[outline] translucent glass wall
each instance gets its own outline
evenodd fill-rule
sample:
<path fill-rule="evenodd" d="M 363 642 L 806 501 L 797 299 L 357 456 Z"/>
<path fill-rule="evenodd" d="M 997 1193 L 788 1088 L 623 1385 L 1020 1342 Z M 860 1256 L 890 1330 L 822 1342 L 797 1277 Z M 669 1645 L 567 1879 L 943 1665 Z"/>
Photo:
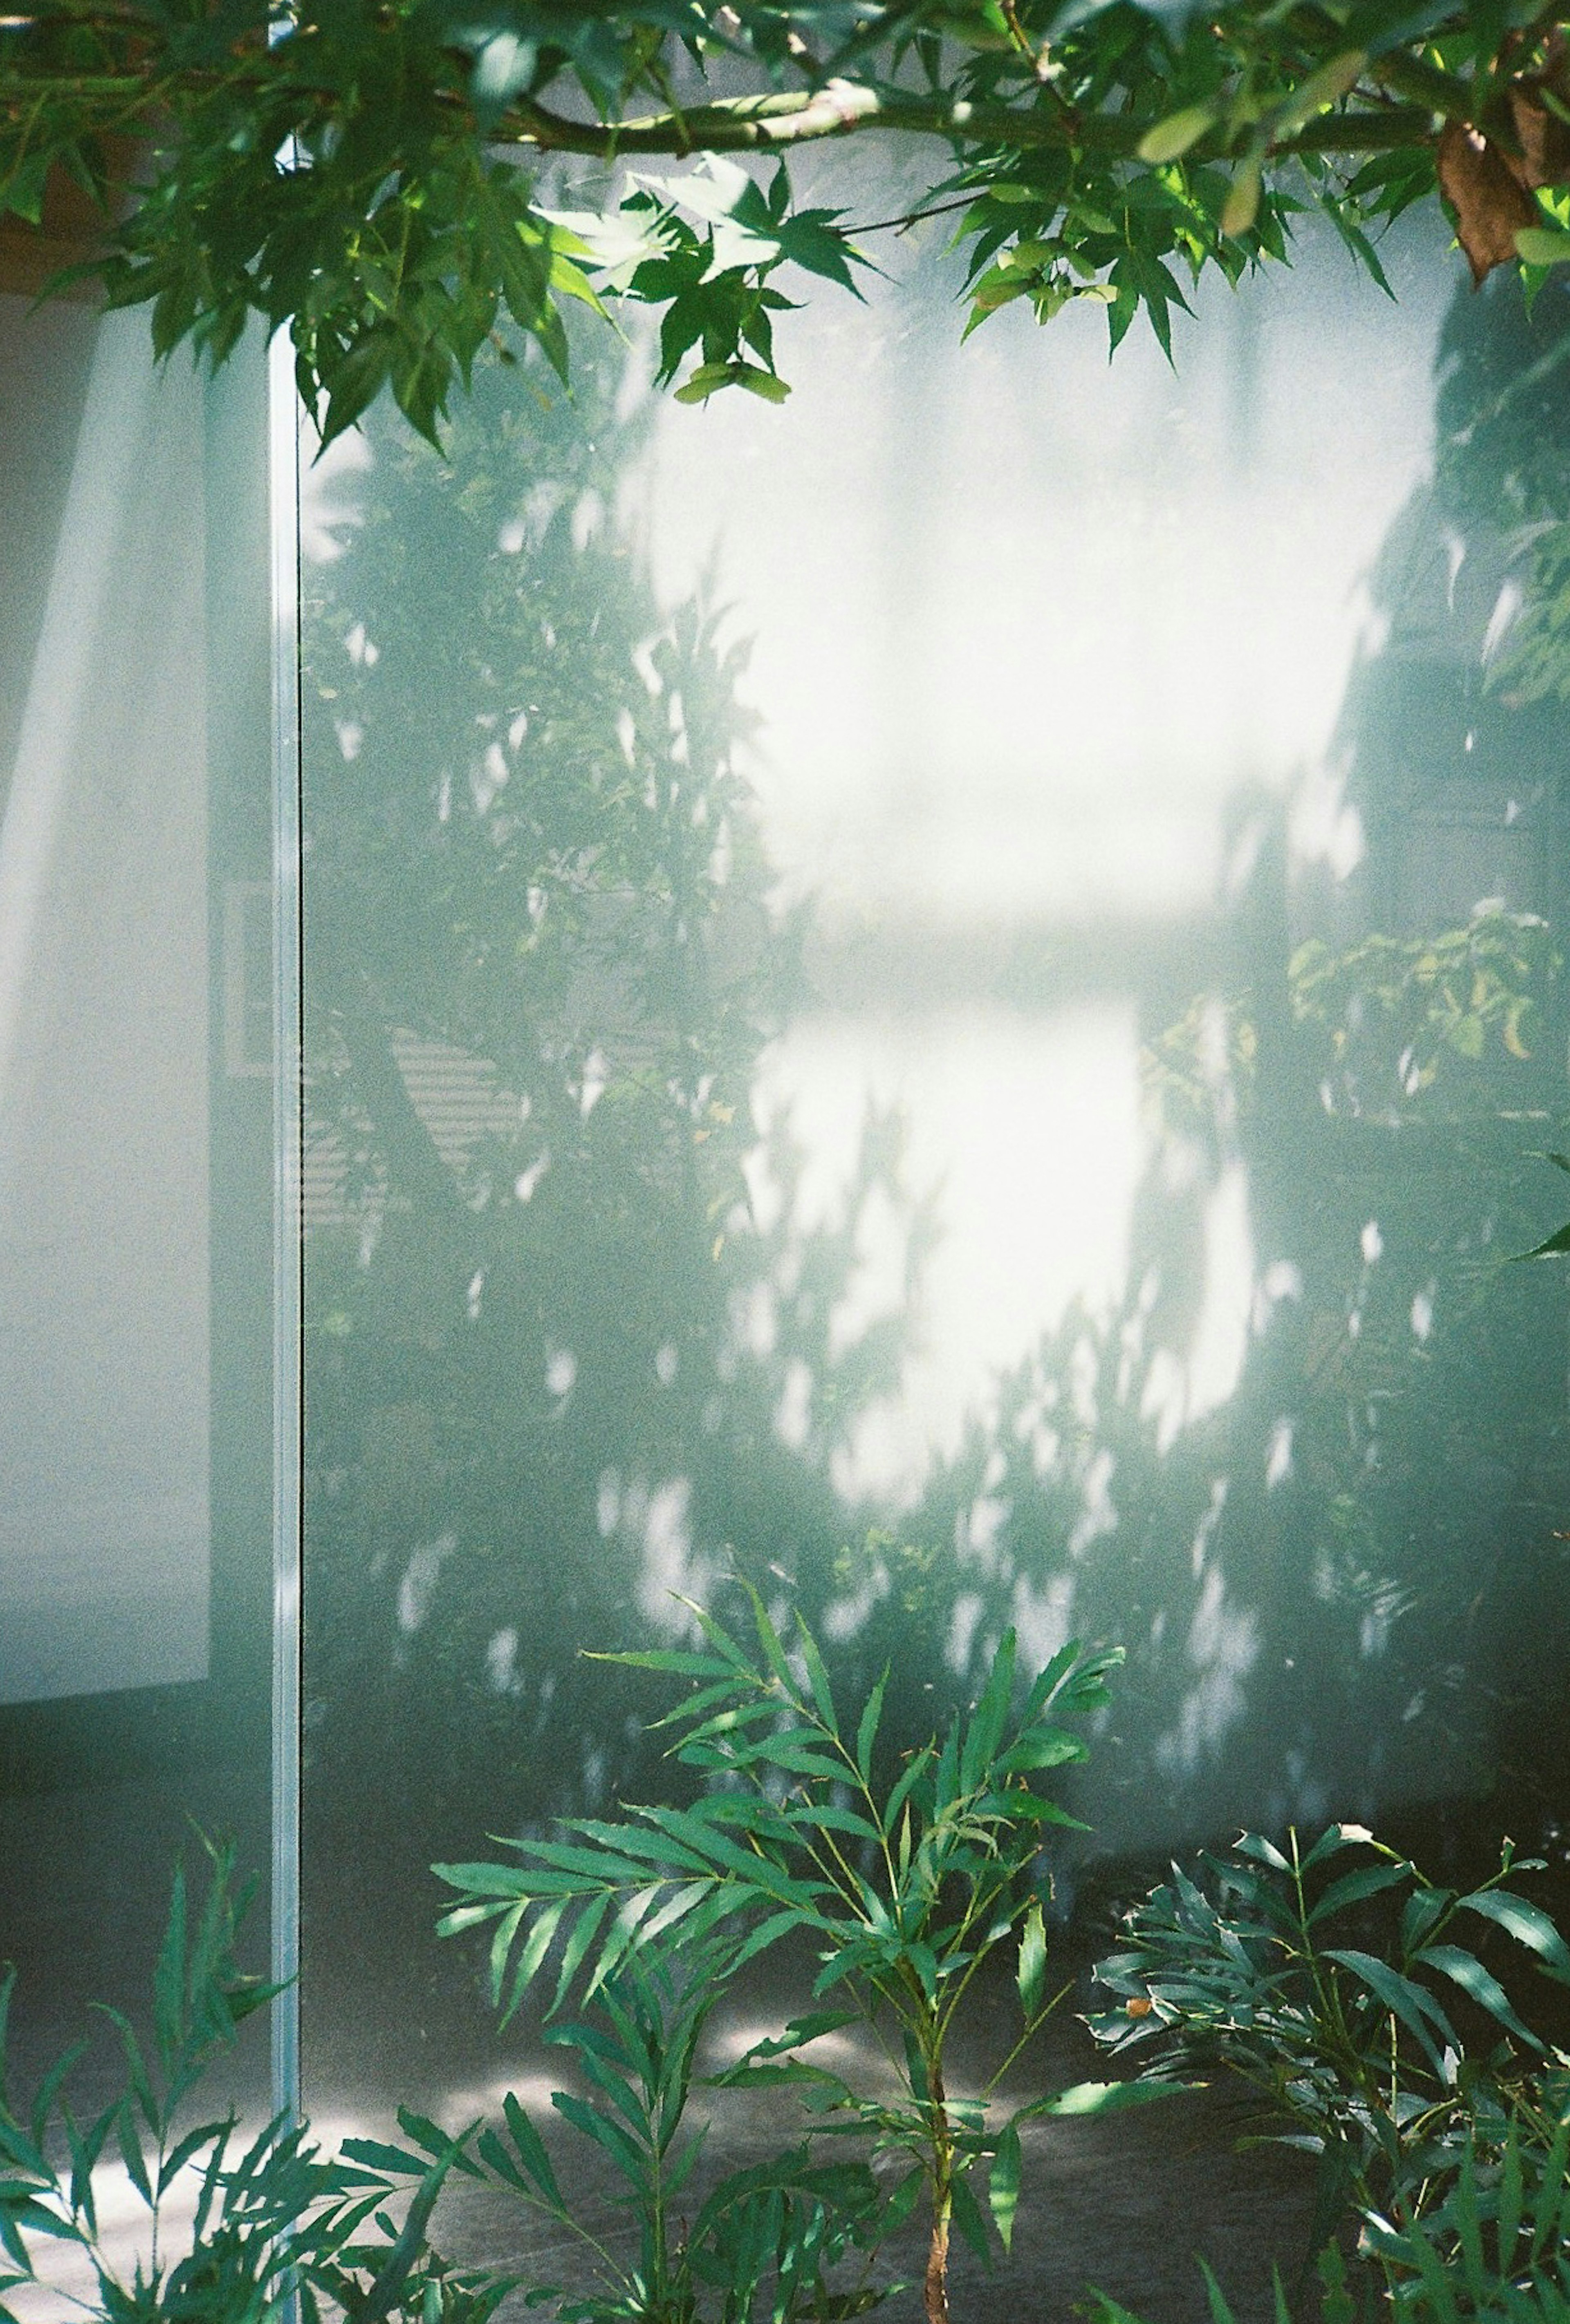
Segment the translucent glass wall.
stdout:
<path fill-rule="evenodd" d="M 274 1040 L 272 642 L 263 363 L 245 354 L 210 391 L 183 364 L 155 370 L 144 319 L 0 296 L 0 391 L 8 429 L 0 486 L 0 1953 L 21 1971 L 12 2043 L 20 2081 L 79 2030 L 87 1999 L 141 2004 L 177 1851 L 196 1855 L 192 1820 L 264 1877 L 272 1851 L 269 1759 L 273 1579 Z M 267 1958 L 264 1900 L 253 1950 Z"/>
<path fill-rule="evenodd" d="M 1115 1865 L 1251 1821 L 1376 1815 L 1445 1860 L 1503 1826 L 1553 1850 L 1564 1802 L 1564 1278 L 1506 1260 L 1558 1222 L 1551 1146 L 1565 1109 L 1565 716 L 1556 687 L 1511 661 L 1523 602 L 1508 521 L 1525 439 L 1560 444 L 1561 373 L 1510 396 L 1565 324 L 1553 300 L 1464 293 L 1444 250 L 1416 236 L 1390 251 L 1395 308 L 1311 238 L 1294 277 L 1204 299 L 1170 371 L 1150 344 L 1107 360 L 1100 315 L 994 319 L 967 345 L 931 254 L 859 310 L 822 292 L 780 327 L 790 403 L 659 404 L 614 337 L 581 338 L 571 402 L 537 369 L 485 372 L 443 465 L 383 415 L 313 471 L 306 500 L 307 1489 L 306 2063 L 323 2103 L 471 2087 L 487 2035 L 473 1960 L 431 1941 L 430 1858 L 673 1780 L 643 1729 L 660 1698 L 581 1653 L 679 1637 L 734 1568 L 805 1611 L 853 1688 L 891 1659 L 908 1732 L 960 1697 L 1005 1623 L 1041 1658 L 1071 1633 L 1123 1643 L 1129 1670 L 1076 1794 L 1096 1835 L 1059 1873 L 1062 1901 Z"/>

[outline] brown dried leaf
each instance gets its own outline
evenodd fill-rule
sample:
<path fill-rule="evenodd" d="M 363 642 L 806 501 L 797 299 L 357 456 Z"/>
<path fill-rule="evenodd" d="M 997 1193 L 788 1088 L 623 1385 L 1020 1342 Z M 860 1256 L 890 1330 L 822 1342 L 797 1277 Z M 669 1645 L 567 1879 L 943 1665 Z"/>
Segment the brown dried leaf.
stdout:
<path fill-rule="evenodd" d="M 1570 181 L 1570 127 L 1541 101 L 1531 83 L 1517 83 L 1507 91 L 1515 132 L 1520 149 L 1520 160 L 1510 163 L 1521 184 L 1531 189 Z"/>
<path fill-rule="evenodd" d="M 1538 222 L 1539 212 L 1501 151 L 1474 128 L 1449 121 L 1441 134 L 1437 150 L 1437 171 L 1440 189 L 1455 217 L 1457 235 L 1478 286 L 1493 268 L 1516 260 L 1515 233 Z"/>

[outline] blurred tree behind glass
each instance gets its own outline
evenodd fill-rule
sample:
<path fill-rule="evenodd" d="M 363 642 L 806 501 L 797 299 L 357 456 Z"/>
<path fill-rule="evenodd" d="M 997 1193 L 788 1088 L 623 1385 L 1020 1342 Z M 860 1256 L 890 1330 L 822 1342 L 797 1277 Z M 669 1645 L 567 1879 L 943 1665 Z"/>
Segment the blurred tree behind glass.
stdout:
<path fill-rule="evenodd" d="M 895 1662 L 894 1739 L 965 1696 L 1008 1621 L 1043 1655 L 1071 1631 L 1126 1644 L 1131 1665 L 1079 1794 L 1106 1847 L 1135 1850 L 1246 1821 L 1432 1807 L 1449 1840 L 1497 1829 L 1550 1847 L 1565 1811 L 1564 1542 L 1570 1523 L 1563 1285 L 1554 1269 L 1511 1268 L 1554 1201 L 1529 1149 L 1553 1142 L 1565 1102 L 1565 756 L 1570 731 L 1554 689 L 1508 676 L 1544 604 L 1543 525 L 1564 503 L 1565 300 L 1501 286 L 1459 301 L 1442 351 L 1437 466 L 1399 519 L 1371 586 L 1382 633 L 1350 684 L 1341 743 L 1368 859 L 1334 896 L 1290 890 L 1279 807 L 1241 800 L 1257 868 L 1229 918 L 1224 986 L 1146 1001 L 1149 1165 L 1136 1207 L 1127 1296 L 1110 1315 L 1072 1311 L 1008 1378 L 903 1512 L 842 1498 L 830 1465 L 873 1403 L 899 1390 L 938 1213 L 910 1183 L 899 1120 L 871 1112 L 839 1211 L 809 1223 L 789 1120 L 759 1149 L 752 1089 L 764 1047 L 809 999 L 799 918 L 780 915 L 743 770 L 751 727 L 734 620 L 703 596 L 660 610 L 628 495 L 651 418 L 605 347 L 580 355 L 570 403 L 532 361 L 522 379 L 482 367 L 446 463 L 377 415 L 360 511 L 308 604 L 309 1509 L 309 1842 L 424 1914 L 420 1868 L 473 1839 L 675 1780 L 642 1727 L 654 1698 L 578 1655 L 673 1635 L 672 1590 L 716 1593 L 730 1562 L 800 1604 L 851 1689 Z M 1203 1306 L 1207 1205 L 1230 1171 L 1246 1185 L 1258 1296 L 1238 1385 L 1214 1410 L 1184 1406 L 1180 1375 Z M 905 1305 L 843 1344 L 833 1328 L 871 1203 L 889 1205 L 905 1250 Z"/>

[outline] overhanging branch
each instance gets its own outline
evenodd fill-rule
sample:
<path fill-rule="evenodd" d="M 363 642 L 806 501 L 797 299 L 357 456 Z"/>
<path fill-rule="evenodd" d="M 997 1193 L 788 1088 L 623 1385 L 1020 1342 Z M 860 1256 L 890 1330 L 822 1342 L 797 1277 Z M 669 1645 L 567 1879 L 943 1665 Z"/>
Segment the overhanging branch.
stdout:
<path fill-rule="evenodd" d="M 750 96 L 617 123 L 574 121 L 534 102 L 521 106 L 499 131 L 500 138 L 613 162 L 623 155 L 767 151 L 873 130 L 931 135 L 969 146 L 1078 150 L 1110 158 L 1132 158 L 1154 123 L 1127 115 L 1076 115 L 1042 102 L 1027 108 L 973 104 L 962 98 L 903 97 L 839 80 L 817 89 Z M 1274 153 L 1364 153 L 1427 143 L 1434 134 L 1434 114 L 1420 104 L 1326 115 L 1272 147 Z M 1195 158 L 1223 158 L 1224 149 L 1206 140 L 1195 149 Z"/>

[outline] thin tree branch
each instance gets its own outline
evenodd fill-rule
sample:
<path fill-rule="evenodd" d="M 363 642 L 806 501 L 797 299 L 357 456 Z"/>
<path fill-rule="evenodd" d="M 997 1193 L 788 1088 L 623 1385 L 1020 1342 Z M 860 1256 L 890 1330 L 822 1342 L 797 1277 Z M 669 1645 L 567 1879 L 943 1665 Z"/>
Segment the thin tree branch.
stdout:
<path fill-rule="evenodd" d="M 532 102 L 519 107 L 515 139 L 547 150 L 573 152 L 610 162 L 626 153 L 758 151 L 876 129 L 943 137 L 965 145 L 1048 146 L 1131 159 L 1154 122 L 1121 114 L 1068 117 L 1059 109 L 1040 103 L 1028 108 L 972 104 L 962 98 L 923 99 L 832 81 L 815 91 L 780 92 L 723 100 L 676 115 L 645 116 L 621 123 L 579 123 Z M 1374 152 L 1429 142 L 1433 133 L 1433 107 L 1413 105 L 1325 115 L 1270 148 L 1277 154 Z M 1195 155 L 1226 150 L 1205 143 Z"/>

